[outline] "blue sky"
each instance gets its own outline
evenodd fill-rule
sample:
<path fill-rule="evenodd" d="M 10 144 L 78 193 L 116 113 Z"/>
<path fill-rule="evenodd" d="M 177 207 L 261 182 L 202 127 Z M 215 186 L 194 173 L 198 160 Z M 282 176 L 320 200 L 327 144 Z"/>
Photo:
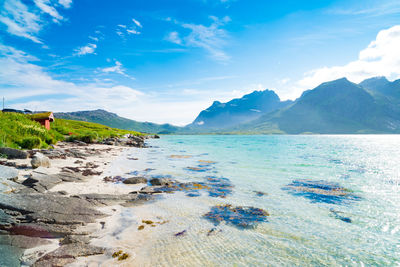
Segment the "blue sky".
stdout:
<path fill-rule="evenodd" d="M 132 119 L 162 123 L 167 122 L 179 125 L 190 123 L 202 109 L 206 108 L 215 100 L 226 101 L 255 90 L 272 89 L 283 99 L 296 99 L 304 90 L 312 88 L 320 83 L 345 76 L 355 82 L 374 76 L 386 76 L 392 80 L 400 78 L 400 2 L 389 0 L 373 1 L 367 0 L 327 1 L 210 0 L 160 0 L 156 1 L 132 0 L 0 0 L 0 94 L 6 98 L 6 106 L 38 110 L 71 111 L 102 108 Z"/>

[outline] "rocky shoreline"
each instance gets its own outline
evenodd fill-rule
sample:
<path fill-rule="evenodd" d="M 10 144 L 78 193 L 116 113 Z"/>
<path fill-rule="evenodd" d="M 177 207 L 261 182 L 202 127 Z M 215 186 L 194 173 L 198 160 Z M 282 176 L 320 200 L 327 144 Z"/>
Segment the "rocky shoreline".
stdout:
<path fill-rule="evenodd" d="M 153 198 L 152 194 L 157 192 L 150 185 L 146 186 L 147 180 L 141 177 L 128 177 L 123 179 L 125 184 L 140 184 L 147 189 L 133 191 L 129 187 L 124 191 L 118 191 L 107 189 L 108 180 L 116 177 L 102 177 L 109 163 L 128 147 L 145 147 L 145 138 L 130 136 L 123 138 L 113 138 L 105 141 L 101 144 L 88 144 L 80 142 L 66 143 L 60 143 L 51 150 L 42 150 L 22 151 L 10 149 L 1 149 L 0 154 L 7 155 L 7 159 L 0 159 L 0 176 L 4 190 L 0 194 L 0 245 L 5 245 L 25 250 L 20 259 L 20 264 L 26 266 L 64 266 L 75 261 L 78 257 L 105 254 L 107 249 L 91 245 L 90 240 L 97 229 L 104 228 L 106 217 L 112 215 L 101 212 L 98 208 L 114 205 L 138 205 Z M 96 181 L 98 188 L 104 188 L 104 192 L 90 191 L 89 185 L 95 183 L 91 181 Z M 74 188 L 81 188 L 87 191 L 83 193 L 79 190 L 74 194 Z M 56 190 L 60 188 L 72 188 L 68 190 Z"/>

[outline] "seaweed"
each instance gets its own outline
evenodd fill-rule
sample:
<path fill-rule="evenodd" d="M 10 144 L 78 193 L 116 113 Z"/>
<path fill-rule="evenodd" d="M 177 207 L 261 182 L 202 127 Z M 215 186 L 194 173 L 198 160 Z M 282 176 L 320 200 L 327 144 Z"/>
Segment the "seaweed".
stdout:
<path fill-rule="evenodd" d="M 268 212 L 262 209 L 248 206 L 239 206 L 235 207 L 229 204 L 213 206 L 210 211 L 202 216 L 211 221 L 216 225 L 218 225 L 222 222 L 226 222 L 235 226 L 242 229 L 247 228 L 254 228 L 259 223 L 263 222 L 267 222 L 267 216 L 269 216 Z"/>
<path fill-rule="evenodd" d="M 314 203 L 317 202 L 333 204 L 340 204 L 361 199 L 350 190 L 341 186 L 337 183 L 320 180 L 316 181 L 307 179 L 298 179 L 300 180 L 295 180 L 291 183 L 287 185 L 282 188 L 284 190 L 288 190 L 292 194 L 298 196 L 302 196 L 309 199 Z"/>
<path fill-rule="evenodd" d="M 186 235 L 187 231 L 188 230 L 184 230 L 175 234 L 173 235 L 177 237 L 179 236 L 183 236 Z"/>

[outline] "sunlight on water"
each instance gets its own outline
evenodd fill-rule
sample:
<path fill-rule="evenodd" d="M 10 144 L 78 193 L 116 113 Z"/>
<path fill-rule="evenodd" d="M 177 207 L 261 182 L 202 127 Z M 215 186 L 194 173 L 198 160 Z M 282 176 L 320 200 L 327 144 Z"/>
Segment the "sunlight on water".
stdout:
<path fill-rule="evenodd" d="M 147 214 L 147 218 L 167 220 L 166 224 L 138 231 L 138 224 L 127 226 L 117 237 L 119 246 L 131 249 L 135 255 L 127 262 L 139 266 L 185 266 L 208 265 L 214 266 L 283 265 L 400 265 L 400 167 L 400 136 L 164 136 L 159 140 L 150 140 L 152 148 L 131 151 L 140 160 L 128 162 L 136 174 L 157 177 L 164 176 L 183 181 L 206 182 L 209 176 L 226 178 L 233 186 L 233 190 L 224 196 L 214 196 L 200 189 L 200 196 L 188 197 L 182 192 L 165 195 L 157 203 L 126 209 L 125 217 L 134 217 L 138 214 Z M 260 208 L 270 213 L 266 221 L 261 220 L 252 228 L 243 228 L 228 222 L 216 223 L 204 217 L 215 206 L 224 204 Z"/>

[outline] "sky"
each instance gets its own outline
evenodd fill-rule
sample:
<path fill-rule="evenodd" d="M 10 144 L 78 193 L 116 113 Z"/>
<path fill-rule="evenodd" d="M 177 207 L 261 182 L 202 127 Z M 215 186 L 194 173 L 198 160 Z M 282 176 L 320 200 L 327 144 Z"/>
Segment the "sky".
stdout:
<path fill-rule="evenodd" d="M 0 95 L 6 98 L 6 107 L 23 109 L 60 111 L 65 112 L 82 110 L 103 109 L 134 120 L 184 125 L 192 122 L 201 110 L 205 109 L 216 100 L 225 102 L 256 90 L 273 89 L 282 100 L 295 99 L 305 90 L 311 89 L 323 82 L 345 77 L 356 83 L 373 76 L 385 76 L 390 80 L 400 79 L 400 0 L 306 0 L 284 0 L 280 1 L 260 0 L 37 0 L 0 0 Z"/>

